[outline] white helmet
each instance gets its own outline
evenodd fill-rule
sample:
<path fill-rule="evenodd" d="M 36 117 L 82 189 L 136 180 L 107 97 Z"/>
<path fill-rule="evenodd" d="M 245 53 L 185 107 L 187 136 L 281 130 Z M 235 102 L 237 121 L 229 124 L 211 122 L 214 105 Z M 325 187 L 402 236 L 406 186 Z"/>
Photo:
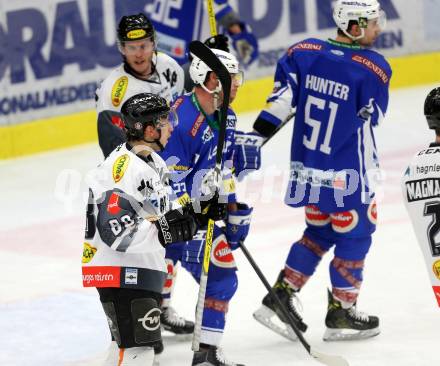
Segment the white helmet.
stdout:
<path fill-rule="evenodd" d="M 337 26 L 351 39 L 355 40 L 363 38 L 365 33 L 364 29 L 367 28 L 367 21 L 373 19 L 378 19 L 380 28 L 383 30 L 385 27 L 386 17 L 385 13 L 381 8 L 379 2 L 376 0 L 337 0 L 334 6 L 333 13 L 333 18 Z M 355 37 L 348 32 L 349 21 L 356 21 L 359 25 L 362 32 L 360 36 Z"/>
<path fill-rule="evenodd" d="M 212 91 L 208 90 L 204 84 L 208 72 L 213 71 L 201 59 L 192 54 L 193 58 L 189 70 L 190 76 L 193 81 L 196 85 L 199 85 L 208 92 L 211 93 L 217 92 L 221 90 L 221 86 Z M 238 74 L 242 71 L 239 70 L 239 63 L 236 57 L 232 54 L 222 50 L 218 49 L 211 49 L 212 53 L 213 52 L 226 68 L 230 74 Z"/>

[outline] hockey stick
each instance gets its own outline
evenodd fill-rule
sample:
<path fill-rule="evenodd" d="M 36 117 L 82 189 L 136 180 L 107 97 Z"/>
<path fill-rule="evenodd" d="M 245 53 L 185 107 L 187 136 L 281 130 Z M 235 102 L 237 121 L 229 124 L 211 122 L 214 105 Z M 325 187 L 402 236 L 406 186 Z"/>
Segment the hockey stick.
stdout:
<path fill-rule="evenodd" d="M 209 20 L 210 30 L 211 36 L 215 36 L 217 35 L 217 31 L 216 22 L 214 11 L 213 0 L 207 0 L 207 7 Z"/>
<path fill-rule="evenodd" d="M 262 144 L 261 147 L 263 146 L 270 140 L 288 123 L 295 117 L 296 113 L 296 111 L 291 113 L 286 117 L 286 118 L 273 132 Z"/>
<path fill-rule="evenodd" d="M 218 190 L 221 179 L 223 147 L 226 134 L 226 121 L 230 95 L 231 82 L 231 78 L 228 71 L 212 51 L 200 41 L 192 41 L 189 46 L 190 52 L 203 61 L 217 76 L 222 86 L 223 94 L 223 99 L 220 111 L 219 134 L 217 144 L 215 173 Z M 200 345 L 201 329 L 208 276 L 209 267 L 211 255 L 212 243 L 214 228 L 214 221 L 209 218 L 206 236 L 202 270 L 200 278 L 198 299 L 197 303 L 194 332 L 192 346 L 192 351 L 199 351 Z"/>
<path fill-rule="evenodd" d="M 245 256 L 264 285 L 272 298 L 276 303 L 279 309 L 287 320 L 289 324 L 300 341 L 311 357 L 312 357 L 319 362 L 325 365 L 332 366 L 349 366 L 349 363 L 342 356 L 330 355 L 320 352 L 315 349 L 307 342 L 302 333 L 297 327 L 291 315 L 282 303 L 278 297 L 275 293 L 265 277 L 259 267 L 254 260 L 246 247 L 242 240 L 239 245 Z"/>

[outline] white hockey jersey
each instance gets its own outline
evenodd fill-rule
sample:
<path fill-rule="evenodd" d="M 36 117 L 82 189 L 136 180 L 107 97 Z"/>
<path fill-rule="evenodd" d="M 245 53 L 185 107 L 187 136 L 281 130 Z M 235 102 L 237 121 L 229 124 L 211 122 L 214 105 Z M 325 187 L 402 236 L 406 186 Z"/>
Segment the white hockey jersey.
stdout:
<path fill-rule="evenodd" d="M 106 158 L 117 146 L 125 141 L 125 135 L 123 129 L 124 125 L 120 113 L 121 108 L 124 102 L 134 95 L 141 93 L 151 93 L 159 95 L 166 99 L 170 103 L 183 93 L 184 83 L 184 74 L 183 70 L 174 59 L 163 53 L 158 52 L 157 56 L 153 56 L 153 63 L 156 69 L 148 80 L 140 79 L 129 73 L 123 64 L 113 70 L 103 82 L 96 92 L 96 106 L 98 118 L 98 132 L 99 144 Z"/>
<path fill-rule="evenodd" d="M 104 162 L 97 167 L 89 176 L 89 200 L 87 210 L 87 221 L 82 261 L 83 286 L 88 287 L 115 287 L 138 288 L 161 293 L 167 270 L 164 258 L 165 250 L 159 242 L 157 228 L 152 222 L 172 208 L 169 198 L 171 191 L 168 180 L 168 171 L 164 162 L 154 151 L 147 157 L 134 154 L 129 144 L 125 143 L 115 149 Z"/>
<path fill-rule="evenodd" d="M 415 155 L 405 173 L 402 182 L 404 201 L 413 225 L 414 230 L 423 254 L 436 299 L 440 308 L 440 144 L 432 144 L 427 148 L 420 151 Z"/>

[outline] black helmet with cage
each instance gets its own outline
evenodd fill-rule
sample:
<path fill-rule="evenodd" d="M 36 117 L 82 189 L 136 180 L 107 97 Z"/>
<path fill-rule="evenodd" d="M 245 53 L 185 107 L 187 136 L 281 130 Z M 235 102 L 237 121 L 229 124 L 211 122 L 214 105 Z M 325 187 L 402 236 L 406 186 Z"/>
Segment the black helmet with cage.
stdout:
<path fill-rule="evenodd" d="M 424 107 L 424 114 L 426 118 L 428 125 L 430 129 L 435 129 L 437 134 L 440 134 L 440 86 L 430 91 L 425 100 Z"/>
<path fill-rule="evenodd" d="M 132 96 L 121 107 L 122 120 L 123 119 L 125 125 L 125 129 L 128 141 L 139 140 L 143 140 L 149 143 L 156 143 L 162 151 L 163 148 L 160 139 L 161 135 L 160 124 L 165 120 L 173 126 L 177 125 L 177 117 L 173 110 L 171 110 L 166 100 L 158 95 L 150 93 L 143 93 Z M 159 137 L 157 139 L 150 141 L 144 139 L 144 133 L 145 129 L 148 125 L 155 127 L 159 133 Z"/>
<path fill-rule="evenodd" d="M 120 21 L 118 26 L 117 33 L 118 40 L 121 45 L 125 42 L 135 41 L 143 39 L 151 38 L 152 41 L 155 41 L 155 30 L 153 25 L 151 21 L 143 14 L 139 13 L 140 14 L 123 16 Z"/>

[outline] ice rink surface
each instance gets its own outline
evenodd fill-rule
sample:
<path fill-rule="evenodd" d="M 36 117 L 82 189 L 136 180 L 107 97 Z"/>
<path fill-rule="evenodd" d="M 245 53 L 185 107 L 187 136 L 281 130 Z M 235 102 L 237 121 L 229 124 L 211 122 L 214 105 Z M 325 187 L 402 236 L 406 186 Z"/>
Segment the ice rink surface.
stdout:
<path fill-rule="evenodd" d="M 81 261 L 87 172 L 101 161 L 101 153 L 96 144 L 78 147 L 1 162 L 0 272 L 1 276 L 0 307 L 0 366 L 23 366 L 98 365 L 110 339 L 105 318 L 95 290 L 81 288 Z M 371 340 L 340 343 L 326 343 L 322 341 L 327 302 L 326 289 L 329 285 L 328 266 L 331 254 L 327 255 L 315 274 L 300 294 L 304 309 L 304 319 L 310 325 L 305 338 L 315 347 L 323 352 L 344 355 L 352 366 L 431 366 L 440 363 L 440 310 L 436 304 L 421 253 L 401 199 L 400 179 L 409 160 L 416 150 L 428 145 L 433 139 L 434 133 L 428 130 L 423 114 L 423 101 L 432 84 L 421 87 L 392 91 L 388 115 L 382 125 L 376 129 L 377 143 L 385 179 L 378 207 L 378 226 L 366 264 L 364 282 L 359 300 L 359 309 L 380 316 L 382 333 Z M 282 266 L 291 244 L 299 238 L 304 227 L 302 209 L 291 209 L 283 204 L 292 126 L 288 125 L 263 149 L 263 171 L 248 178 L 239 188 L 240 199 L 255 206 L 251 232 L 246 245 L 272 284 Z M 240 250 L 233 253 L 239 266 L 239 289 L 231 302 L 223 345 L 227 358 L 251 366 L 317 365 L 298 343 L 290 342 L 271 332 L 252 319 L 252 314 L 266 292 Z M 180 313 L 192 319 L 198 288 L 186 272 L 180 269 L 173 304 Z M 192 355 L 190 342 L 177 340 L 165 334 L 165 348 L 161 366 L 189 366 Z M 249 130 L 256 113 L 239 116 L 239 128 Z"/>

